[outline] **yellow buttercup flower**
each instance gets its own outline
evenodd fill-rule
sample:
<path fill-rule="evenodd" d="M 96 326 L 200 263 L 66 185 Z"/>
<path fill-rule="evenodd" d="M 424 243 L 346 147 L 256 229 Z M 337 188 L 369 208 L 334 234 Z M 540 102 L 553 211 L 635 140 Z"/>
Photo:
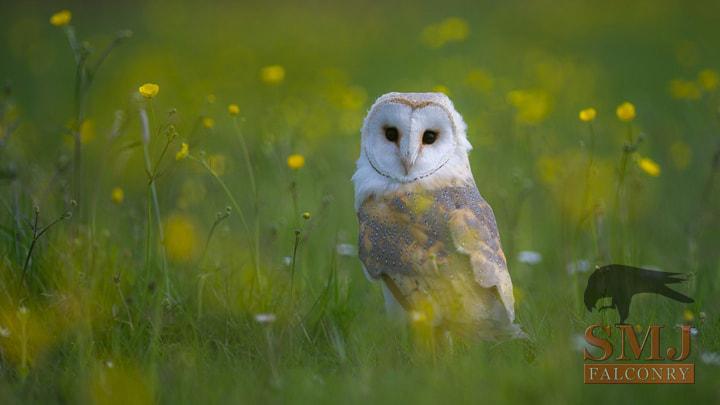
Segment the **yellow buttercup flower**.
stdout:
<path fill-rule="evenodd" d="M 202 123 L 203 127 L 207 129 L 211 129 L 214 127 L 215 123 L 214 119 L 209 117 L 203 117 L 202 119 Z"/>
<path fill-rule="evenodd" d="M 175 160 L 182 160 L 186 158 L 189 154 L 189 146 L 187 143 L 183 142 L 180 149 L 176 154 L 175 158 L 177 159 Z"/>
<path fill-rule="evenodd" d="M 197 250 L 198 246 L 198 239 L 195 226 L 193 220 L 187 216 L 182 214 L 171 214 L 165 224 L 165 245 L 167 254 L 169 259 L 175 262 L 187 262 L 193 257 Z"/>
<path fill-rule="evenodd" d="M 443 85 L 437 85 L 433 87 L 432 90 L 434 92 L 442 93 L 449 96 L 450 95 L 450 91 L 448 87 Z"/>
<path fill-rule="evenodd" d="M 584 122 L 590 122 L 594 120 L 596 118 L 597 112 L 594 108 L 588 108 L 581 110 L 579 113 L 579 119 Z"/>
<path fill-rule="evenodd" d="M 695 100 L 700 98 L 701 96 L 700 88 L 698 86 L 695 82 L 681 79 L 675 79 L 670 81 L 670 92 L 672 97 L 678 99 Z"/>
<path fill-rule="evenodd" d="M 432 48 L 438 48 L 443 46 L 448 43 L 455 42 L 459 42 L 465 40 L 468 36 L 470 31 L 469 24 L 464 19 L 457 17 L 450 17 L 438 23 L 427 26 L 422 32 L 422 41 L 428 46 Z"/>
<path fill-rule="evenodd" d="M 119 204 L 121 204 L 124 200 L 124 193 L 123 189 L 119 187 L 116 187 L 112 189 L 111 194 L 111 199 L 114 203 Z"/>
<path fill-rule="evenodd" d="M 72 13 L 68 10 L 62 10 L 50 16 L 50 20 L 51 25 L 58 27 L 64 26 L 68 25 L 71 21 L 72 17 Z"/>
<path fill-rule="evenodd" d="M 551 110 L 551 104 L 552 98 L 548 92 L 541 90 L 514 90 L 507 93 L 506 99 L 510 104 L 514 106 L 516 110 L 515 119 L 519 123 L 531 125 L 537 124 L 541 122 L 547 117 Z"/>
<path fill-rule="evenodd" d="M 238 115 L 240 111 L 239 106 L 236 104 L 229 104 L 228 107 L 228 113 L 231 115 Z"/>
<path fill-rule="evenodd" d="M 683 318 L 685 321 L 690 322 L 694 320 L 695 318 L 694 312 L 689 309 L 685 309 L 683 312 Z"/>
<path fill-rule="evenodd" d="M 635 106 L 631 103 L 626 101 L 619 105 L 616 110 L 616 114 L 618 118 L 622 121 L 627 122 L 632 121 L 636 117 L 636 113 Z"/>
<path fill-rule="evenodd" d="M 716 89 L 720 83 L 720 76 L 717 71 L 710 69 L 705 69 L 698 73 L 698 81 L 700 85 L 703 89 L 707 91 L 711 91 Z"/>
<path fill-rule="evenodd" d="M 658 177 L 661 172 L 660 166 L 656 162 L 649 158 L 645 157 L 640 157 L 642 158 L 637 159 L 637 163 L 640 169 L 644 172 L 650 176 L 654 177 Z"/>
<path fill-rule="evenodd" d="M 266 84 L 271 85 L 275 85 L 279 84 L 284 80 L 285 74 L 285 70 L 283 66 L 279 65 L 272 65 L 261 68 L 261 80 Z"/>
<path fill-rule="evenodd" d="M 95 137 L 95 127 L 94 123 L 91 119 L 87 119 L 82 122 L 80 129 L 80 133 L 81 143 L 86 144 L 92 141 Z"/>
<path fill-rule="evenodd" d="M 158 85 L 154 83 L 146 83 L 141 86 L 140 86 L 138 90 L 141 95 L 147 99 L 151 99 L 153 98 L 158 94 L 159 90 L 159 85 Z"/>
<path fill-rule="evenodd" d="M 287 164 L 290 169 L 297 170 L 301 168 L 305 165 L 305 159 L 303 155 L 299 154 L 291 154 L 287 159 Z"/>

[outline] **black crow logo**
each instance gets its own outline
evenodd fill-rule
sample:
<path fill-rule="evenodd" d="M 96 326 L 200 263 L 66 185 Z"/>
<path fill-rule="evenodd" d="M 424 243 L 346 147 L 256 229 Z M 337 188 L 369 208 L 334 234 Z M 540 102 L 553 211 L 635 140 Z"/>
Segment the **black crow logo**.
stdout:
<path fill-rule="evenodd" d="M 610 264 L 596 269 L 589 278 L 584 294 L 584 304 L 591 313 L 599 300 L 608 297 L 612 298 L 611 305 L 601 307 L 600 310 L 615 308 L 620 313 L 620 324 L 624 324 L 629 315 L 630 304 L 633 296 L 640 293 L 655 293 L 683 303 L 694 303 L 693 299 L 668 287 L 667 284 L 681 283 L 688 280 L 687 275 L 682 273 L 663 272 L 616 264 Z"/>

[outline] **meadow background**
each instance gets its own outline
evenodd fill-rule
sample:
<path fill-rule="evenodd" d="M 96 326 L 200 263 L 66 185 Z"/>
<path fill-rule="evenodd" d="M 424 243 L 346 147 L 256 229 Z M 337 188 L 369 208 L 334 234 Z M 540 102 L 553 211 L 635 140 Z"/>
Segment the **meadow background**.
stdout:
<path fill-rule="evenodd" d="M 718 2 L 649 1 L 319 2 L 24 1 L 0 2 L 0 80 L 4 80 L 0 116 L 0 403 L 377 402 L 510 402 L 567 403 L 584 401 L 711 402 L 720 401 L 720 219 L 718 215 L 720 155 L 720 31 Z M 479 189 L 494 208 L 516 290 L 518 319 L 534 343 L 459 343 L 451 348 L 433 340 L 425 324 L 398 325 L 385 318 L 379 286 L 366 282 L 356 255 L 356 226 L 351 178 L 359 151 L 359 126 L 374 98 L 388 91 L 444 91 L 468 122 L 473 170 Z M 616 322 L 616 313 L 587 313 L 581 298 L 591 268 L 613 262 L 691 273 L 691 282 L 679 288 L 697 301 L 688 307 L 658 297 L 636 297 L 629 322 L 665 324 L 667 336 L 677 336 L 676 324 L 689 323 L 695 327 L 691 360 L 697 364 L 695 386 L 583 386 L 581 333 L 591 322 Z M 618 114 L 617 106 L 631 102 L 636 113 Z"/>

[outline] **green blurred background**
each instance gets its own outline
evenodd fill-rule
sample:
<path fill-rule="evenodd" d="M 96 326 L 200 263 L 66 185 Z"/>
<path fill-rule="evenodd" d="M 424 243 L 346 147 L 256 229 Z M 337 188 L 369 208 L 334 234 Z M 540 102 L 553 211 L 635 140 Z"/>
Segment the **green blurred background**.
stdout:
<path fill-rule="evenodd" d="M 0 397 L 6 402 L 332 402 L 345 397 L 351 402 L 563 402 L 626 400 L 669 403 L 679 398 L 710 403 L 720 400 L 719 228 L 717 170 L 720 161 L 718 3 L 673 1 L 333 2 L 2 2 L 0 16 L 0 79 L 8 81 L 3 102 L 0 167 L 9 174 L 0 181 L 2 240 L 0 333 Z M 359 127 L 373 99 L 388 91 L 446 91 L 468 124 L 472 167 L 479 190 L 494 208 L 517 294 L 519 321 L 535 341 L 532 350 L 520 343 L 474 344 L 429 354 L 417 340 L 422 333 L 385 320 L 379 287 L 366 282 L 354 253 L 357 229 L 350 178 L 359 152 Z M 630 323 L 693 324 L 699 331 L 692 344 L 697 384 L 685 387 L 583 387 L 579 337 L 590 322 L 616 322 L 584 309 L 581 298 L 590 268 L 612 261 L 694 274 L 685 291 L 697 301 L 686 307 L 655 297 L 636 297 Z M 47 22 L 52 13 L 68 8 L 79 40 L 92 44 L 92 62 L 120 30 L 131 29 L 134 35 L 113 49 L 89 88 L 84 124 L 74 122 L 75 61 L 63 29 Z M 150 111 L 150 155 L 157 160 L 165 145 L 164 123 L 176 128 L 156 182 L 166 248 L 160 246 L 153 213 L 148 221 L 148 191 L 138 110 Z M 74 216 L 50 229 L 34 250 L 26 286 L 18 283 L 32 235 L 30 229 L 36 205 L 43 225 L 70 209 Z M 73 127 L 82 132 L 82 195 L 72 195 Z M 621 186 L 618 171 L 629 132 L 637 143 Z M 635 104 L 638 117 L 628 124 L 617 119 L 614 109 L 626 100 Z M 148 82 L 159 84 L 159 94 L 150 101 L 137 98 L 137 87 Z M 258 192 L 255 199 L 240 136 L 247 144 Z M 592 124 L 579 121 L 577 112 L 591 106 L 599 112 Z M 289 154 L 303 154 L 306 165 L 294 171 L 285 162 Z M 198 161 L 205 161 L 238 202 L 234 205 L 219 183 Z M 188 143 L 192 159 L 174 160 L 181 143 Z M 653 161 L 661 170 L 652 174 L 635 162 Z M 256 314 L 274 313 L 276 322 L 257 322 Z M 283 77 L 262 78 L 268 65 Z M 238 104 L 239 116 L 227 114 L 230 103 Z M 164 296 L 166 270 L 173 289 Z M 230 216 L 212 224 L 231 205 Z M 298 242 L 295 270 L 290 260 Z"/>

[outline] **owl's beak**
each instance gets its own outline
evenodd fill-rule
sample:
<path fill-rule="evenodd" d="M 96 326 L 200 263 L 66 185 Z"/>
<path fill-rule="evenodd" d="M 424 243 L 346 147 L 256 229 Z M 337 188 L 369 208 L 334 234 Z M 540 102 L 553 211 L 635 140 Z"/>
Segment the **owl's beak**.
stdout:
<path fill-rule="evenodd" d="M 413 150 L 412 148 L 408 148 L 401 156 L 401 163 L 405 171 L 405 175 L 409 175 L 411 170 L 414 165 L 419 153 L 419 150 Z"/>
<path fill-rule="evenodd" d="M 401 163 L 404 169 L 405 173 L 405 175 L 409 175 L 410 172 L 417 158 L 417 154 L 413 154 L 409 156 L 405 156 L 401 159 Z"/>
<path fill-rule="evenodd" d="M 414 162 L 412 162 L 408 159 L 404 158 L 400 160 L 405 171 L 405 175 L 408 175 L 411 169 Z"/>
<path fill-rule="evenodd" d="M 405 176 L 409 175 L 415 163 L 420 151 L 419 142 L 420 144 L 420 139 L 418 138 L 417 131 L 411 129 L 410 133 L 411 135 L 406 137 L 402 137 L 400 143 L 400 160 L 405 172 Z"/>

